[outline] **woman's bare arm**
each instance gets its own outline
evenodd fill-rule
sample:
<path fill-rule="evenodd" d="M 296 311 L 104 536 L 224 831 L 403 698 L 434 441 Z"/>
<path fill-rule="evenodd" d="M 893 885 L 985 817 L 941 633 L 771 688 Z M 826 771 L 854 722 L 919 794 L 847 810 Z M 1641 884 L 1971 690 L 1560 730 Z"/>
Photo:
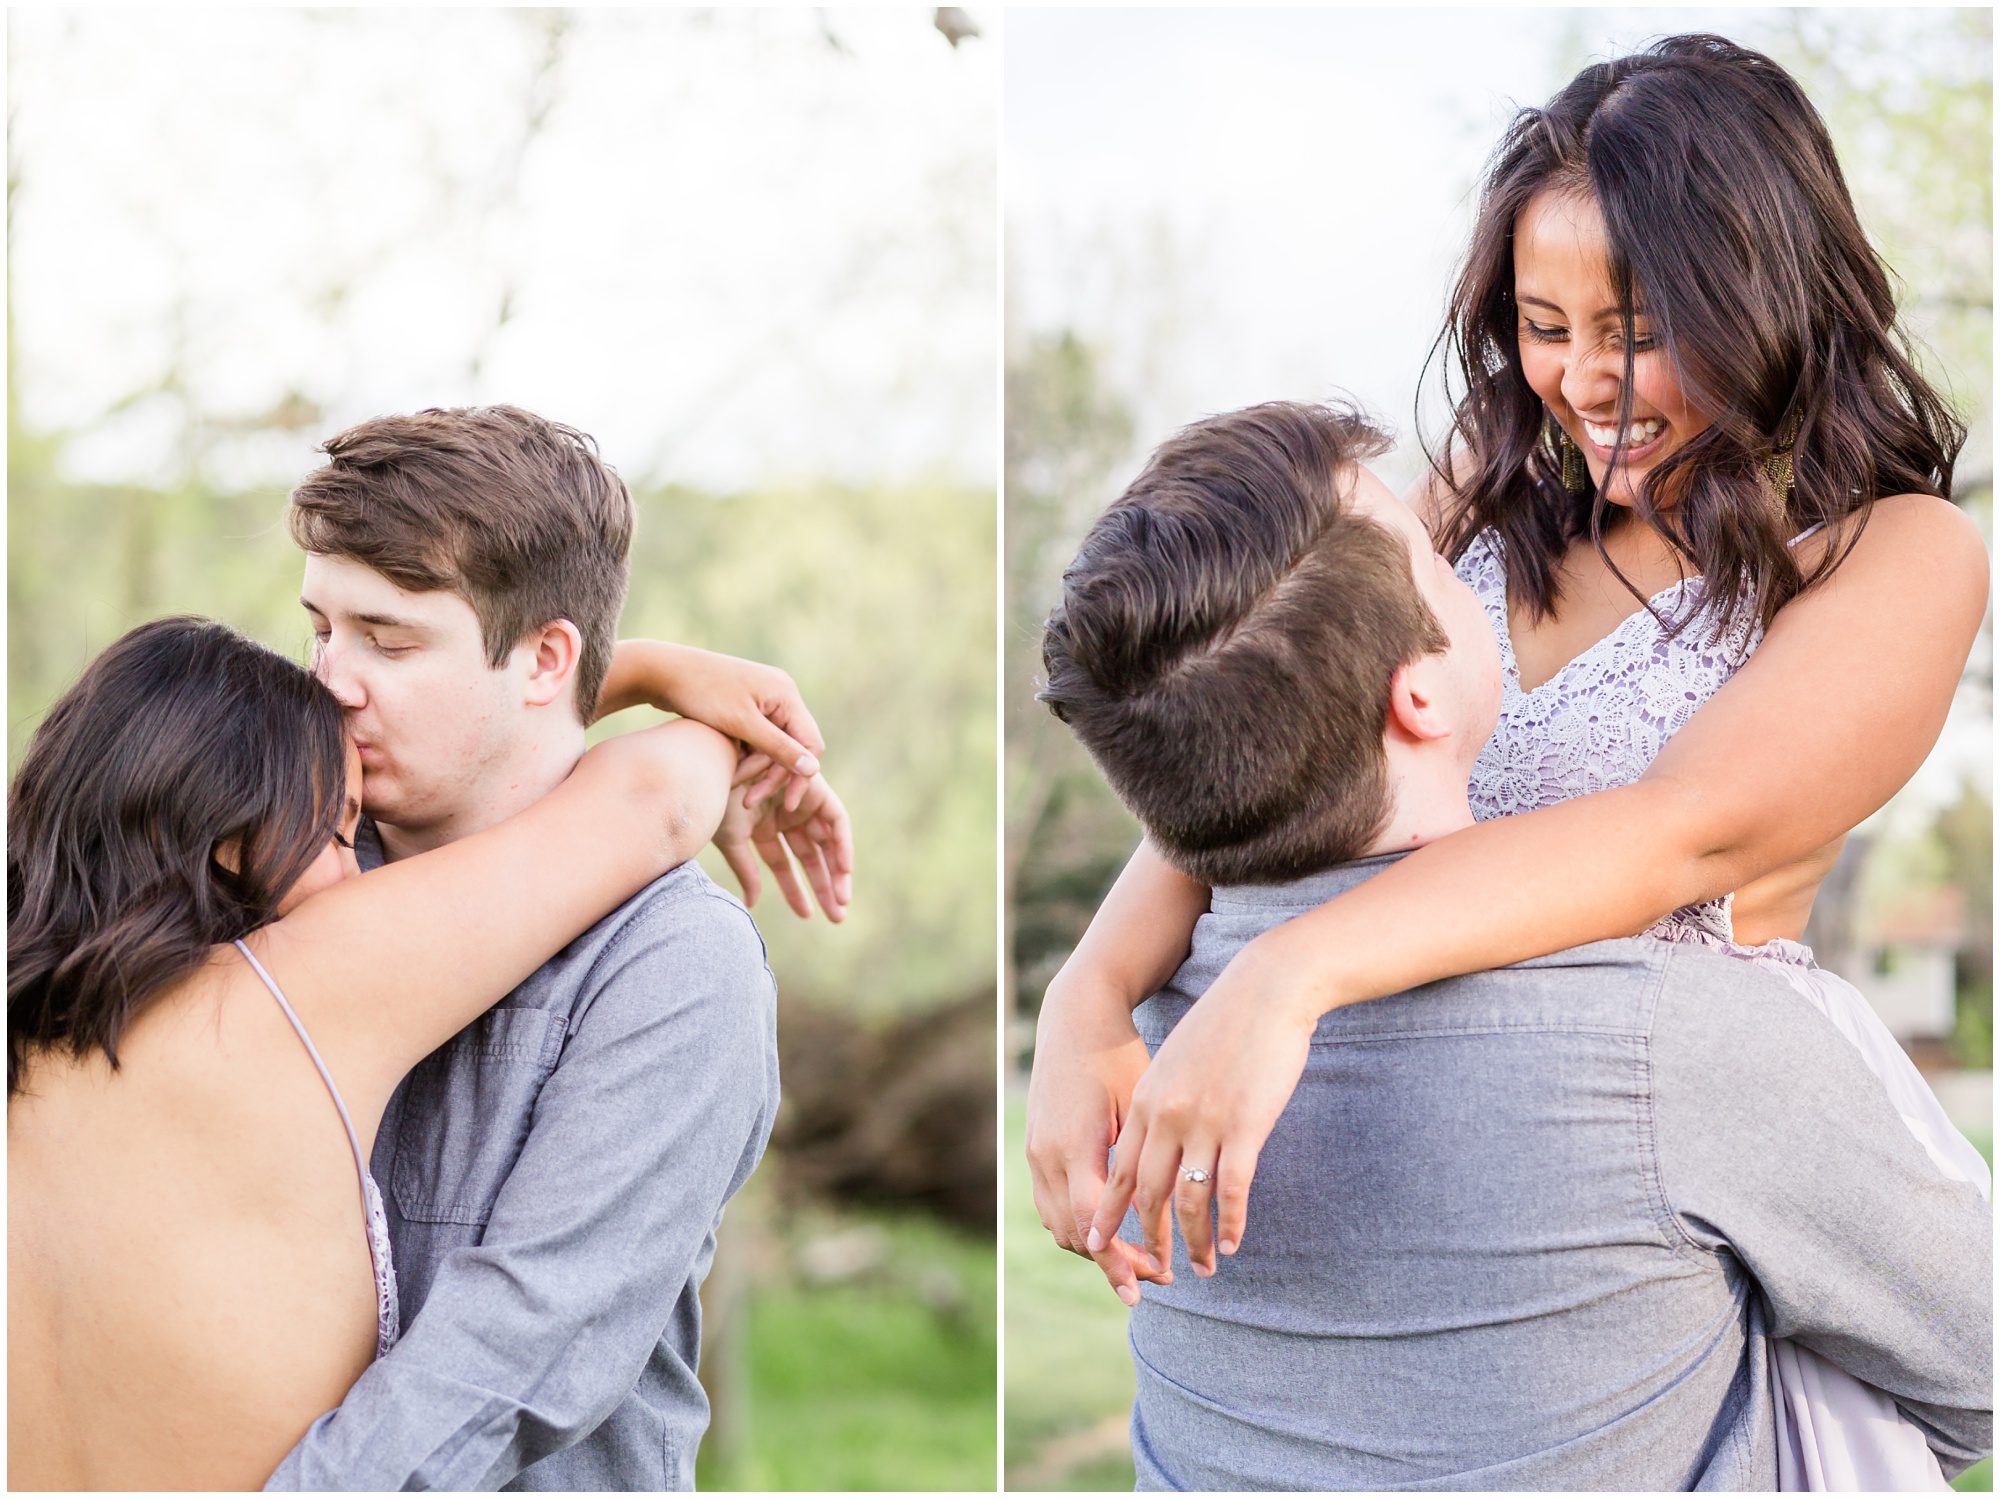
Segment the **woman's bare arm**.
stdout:
<path fill-rule="evenodd" d="M 1137 1299 L 1136 1278 L 1158 1278 L 1162 1272 L 1115 1239 L 1093 1251 L 1086 1246 L 1090 1220 L 1105 1186 L 1107 1152 L 1121 1125 L 1133 1088 L 1147 1064 L 1147 1053 L 1129 1012 L 1164 984 L 1186 956 L 1197 919 L 1208 908 L 1209 889 L 1178 872 L 1143 841 L 1100 906 L 1084 936 L 1048 989 L 1040 1010 L 1027 1104 L 1026 1146 L 1038 1215 L 1059 1246 L 1095 1260 L 1127 1304 Z"/>
<path fill-rule="evenodd" d="M 1963 513 L 1938 498 L 1910 495 L 1877 503 L 1851 553 L 1828 581 L 1781 611 L 1755 656 L 1689 721 L 1639 783 L 1457 832 L 1421 849 L 1339 899 L 1280 926 L 1250 944 L 1175 1030 L 1136 1089 L 1095 1227 L 1108 1237 L 1136 1190 L 1151 1250 L 1161 1249 L 1182 1142 L 1217 1141 L 1239 1168 L 1220 1177 L 1221 1237 L 1240 1240 L 1253 1160 L 1295 1084 L 1312 1024 L 1328 1009 L 1639 930 L 1678 907 L 1716 897 L 1819 848 L 1879 808 L 1911 776 L 1937 739 L 1986 604 L 1987 563 L 1977 529 Z M 1191 1250 L 1212 1256 L 1204 1210 L 1201 1224 L 1183 1220 Z"/>
<path fill-rule="evenodd" d="M 825 742 L 794 681 L 781 669 L 677 643 L 631 638 L 616 643 L 592 719 L 600 719 L 633 707 L 649 705 L 700 721 L 772 758 L 774 763 L 807 779 L 816 772 Z"/>
<path fill-rule="evenodd" d="M 829 921 L 840 922 L 852 897 L 853 848 L 849 823 L 830 787 L 817 777 L 824 740 L 793 679 L 779 668 L 671 642 L 629 638 L 616 644 L 594 715 L 599 719 L 635 706 L 649 705 L 705 724 L 746 745 L 752 753 L 737 766 L 736 781 L 751 783 L 744 801 L 755 807 L 782 785 L 784 795 L 771 814 L 786 824 L 783 837 L 747 838 L 748 825 L 726 824 L 717 844 L 741 884 L 747 904 L 754 905 L 762 883 L 755 864 L 760 854 L 777 878 L 795 914 L 808 919 L 812 909 L 801 897 L 791 858 L 797 857 Z"/>
<path fill-rule="evenodd" d="M 1051 995 L 1070 988 L 1117 994 L 1128 1010 L 1143 1002 L 1169 980 L 1187 955 L 1196 921 L 1208 909 L 1210 888 L 1173 868 L 1146 839 L 1139 845 L 1099 907 L 1082 938 L 1050 986 Z"/>
<path fill-rule="evenodd" d="M 565 781 L 533 805 L 495 827 L 347 881 L 312 897 L 249 940 L 284 989 L 357 1107 L 372 1097 L 379 1106 L 407 1070 L 519 984 L 560 948 L 657 877 L 691 857 L 709 840 L 721 818 L 737 756 L 732 742 L 703 725 L 683 720 L 612 739 L 588 751 Z"/>

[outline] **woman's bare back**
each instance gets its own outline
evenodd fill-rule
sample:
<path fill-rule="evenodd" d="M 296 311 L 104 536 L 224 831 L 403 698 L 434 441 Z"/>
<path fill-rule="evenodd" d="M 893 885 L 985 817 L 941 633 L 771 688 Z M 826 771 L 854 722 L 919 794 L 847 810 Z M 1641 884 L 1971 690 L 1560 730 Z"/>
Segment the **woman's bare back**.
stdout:
<path fill-rule="evenodd" d="M 9 1106 L 9 1477 L 20 1488 L 258 1488 L 314 1418 L 337 1405 L 377 1351 L 377 1299 L 353 1156 L 330 1097 L 288 1021 L 238 954 L 225 948 L 210 966 L 149 1007 L 124 1036 L 116 1073 L 104 1059 L 39 1054 Z M 378 1120 L 366 1109 L 355 1121 L 367 1148 Z"/>

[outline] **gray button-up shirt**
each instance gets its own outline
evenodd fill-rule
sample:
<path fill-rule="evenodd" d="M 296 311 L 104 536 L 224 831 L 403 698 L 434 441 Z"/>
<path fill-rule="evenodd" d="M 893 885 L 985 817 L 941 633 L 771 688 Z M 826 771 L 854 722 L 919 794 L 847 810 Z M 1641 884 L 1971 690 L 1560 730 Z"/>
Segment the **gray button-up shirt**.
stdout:
<path fill-rule="evenodd" d="M 391 1096 L 371 1159 L 389 1214 L 405 1332 L 393 1350 L 366 1371 L 338 1409 L 317 1421 L 266 1485 L 272 1489 L 689 1490 L 709 1407 L 696 1375 L 700 1335 L 699 1288 L 711 1262 L 723 1206 L 751 1174 L 767 1141 L 778 1101 L 774 985 L 760 937 L 746 910 L 690 862 L 661 878 L 570 944 L 493 1009 L 418 1066 Z M 380 863 L 379 845 L 362 841 L 363 867 Z"/>
<path fill-rule="evenodd" d="M 1129 1326 L 1138 1384 L 1131 1434 L 1141 1489 L 1771 1489 L 1776 1478 L 1766 1339 L 1788 1336 L 1892 1395 L 1954 1473 L 1991 1450 L 1991 1218 L 1976 1189 L 1939 1176 L 1851 1045 L 1779 980 L 1710 950 L 1637 940 L 1610 942 L 1336 1011 L 1319 1022 L 1301 1083 L 1259 1158 L 1243 1245 L 1207 1281 L 1195 1276 L 1177 1239 L 1174 1284 L 1145 1287 Z M 1217 889 L 1177 977 L 1135 1015 L 1153 1049 L 1247 941 L 1393 863 L 1377 857 L 1284 886 Z"/>

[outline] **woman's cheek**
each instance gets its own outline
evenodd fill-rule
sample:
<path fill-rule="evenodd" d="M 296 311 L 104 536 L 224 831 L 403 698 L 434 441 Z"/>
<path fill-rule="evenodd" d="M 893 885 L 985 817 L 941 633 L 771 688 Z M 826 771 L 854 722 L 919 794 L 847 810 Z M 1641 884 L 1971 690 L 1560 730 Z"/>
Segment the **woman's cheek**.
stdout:
<path fill-rule="evenodd" d="M 1666 418 L 1675 429 L 1682 442 L 1709 426 L 1709 418 L 1691 409 L 1673 370 L 1671 361 L 1662 350 L 1650 350 L 1638 357 L 1634 372 L 1634 391 L 1639 405 Z"/>
<path fill-rule="evenodd" d="M 1524 376 L 1534 393 L 1547 405 L 1553 407 L 1560 404 L 1561 369 L 1544 350 L 1524 343 L 1520 347 L 1520 356 Z"/>

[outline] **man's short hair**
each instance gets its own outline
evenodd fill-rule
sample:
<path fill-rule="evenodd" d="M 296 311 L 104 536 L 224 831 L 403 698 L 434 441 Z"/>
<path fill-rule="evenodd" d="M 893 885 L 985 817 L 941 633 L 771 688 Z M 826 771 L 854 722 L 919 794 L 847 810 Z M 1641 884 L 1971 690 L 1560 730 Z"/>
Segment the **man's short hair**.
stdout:
<path fill-rule="evenodd" d="M 1390 810 L 1383 743 L 1390 680 L 1398 668 L 1449 643 L 1414 581 L 1407 543 L 1350 505 L 1352 466 L 1387 449 L 1387 437 L 1355 409 L 1271 402 L 1193 424 L 1162 445 L 1130 488 L 1094 523 L 1063 580 L 1061 601 L 1046 623 L 1042 650 L 1048 684 L 1040 696 L 1073 731 L 1165 857 L 1191 876 L 1210 884 L 1280 882 L 1359 857 L 1385 826 Z"/>
<path fill-rule="evenodd" d="M 449 590 L 469 602 L 479 621 L 489 662 L 497 668 L 524 637 L 559 618 L 575 624 L 583 642 L 574 678 L 576 712 L 589 723 L 610 661 L 625 595 L 635 513 L 626 485 L 600 457 L 590 436 L 519 408 L 501 405 L 380 417 L 349 428 L 321 445 L 329 461 L 294 488 L 288 516 L 292 537 L 307 552 L 355 559 L 409 591 Z"/>

